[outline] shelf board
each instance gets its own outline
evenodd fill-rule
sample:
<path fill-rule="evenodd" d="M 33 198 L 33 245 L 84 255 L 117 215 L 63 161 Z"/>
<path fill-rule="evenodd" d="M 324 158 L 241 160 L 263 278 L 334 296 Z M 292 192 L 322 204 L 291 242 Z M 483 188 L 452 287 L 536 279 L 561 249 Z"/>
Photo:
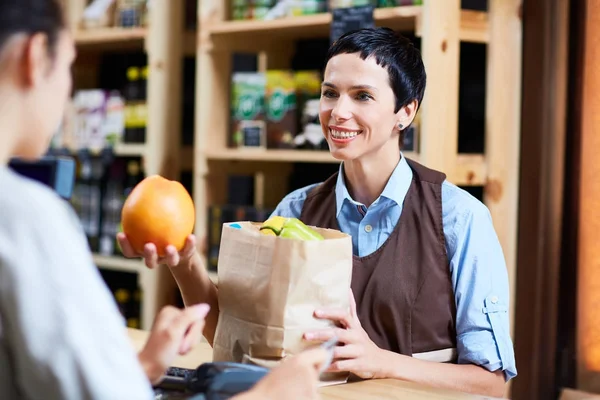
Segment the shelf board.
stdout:
<path fill-rule="evenodd" d="M 128 259 L 123 257 L 117 256 L 106 256 L 98 254 L 93 254 L 93 258 L 94 262 L 99 268 L 103 268 L 108 269 L 126 272 L 130 272 L 139 273 L 143 271 L 146 267 L 141 259 Z"/>
<path fill-rule="evenodd" d="M 74 33 L 75 43 L 82 46 L 89 45 L 104 45 L 128 42 L 137 42 L 142 43 L 146 37 L 147 33 L 147 28 L 140 27 L 136 28 L 107 27 L 105 28 L 81 29 Z"/>
<path fill-rule="evenodd" d="M 242 42 L 248 45 L 248 35 L 252 35 L 254 45 L 261 45 L 261 40 L 272 41 L 282 38 L 291 39 L 322 37 L 329 36 L 332 17 L 330 12 L 321 14 L 282 18 L 271 20 L 243 20 L 225 21 L 209 25 L 206 30 L 215 48 L 223 46 L 234 48 Z M 385 26 L 398 31 L 414 31 L 420 36 L 422 6 L 400 6 L 389 8 L 378 8 L 374 10 L 374 18 L 377 26 Z M 461 13 L 461 29 L 460 36 L 461 40 L 472 42 L 488 42 L 488 14 L 483 12 L 464 10 Z"/>
<path fill-rule="evenodd" d="M 321 13 L 321 14 L 287 17 L 270 20 L 239 20 L 219 22 L 207 27 L 208 34 L 214 39 L 225 40 L 248 39 L 247 35 L 260 36 L 267 36 L 277 40 L 282 36 L 289 38 L 328 37 L 332 17 L 331 13 Z M 414 30 L 416 17 L 421 14 L 421 6 L 404 6 L 400 7 L 375 9 L 374 16 L 377 25 L 385 25 L 398 30 Z"/>
<path fill-rule="evenodd" d="M 115 155 L 120 156 L 138 156 L 143 157 L 146 153 L 147 145 L 142 143 L 141 144 L 125 143 L 119 143 L 115 145 L 114 150 Z"/>

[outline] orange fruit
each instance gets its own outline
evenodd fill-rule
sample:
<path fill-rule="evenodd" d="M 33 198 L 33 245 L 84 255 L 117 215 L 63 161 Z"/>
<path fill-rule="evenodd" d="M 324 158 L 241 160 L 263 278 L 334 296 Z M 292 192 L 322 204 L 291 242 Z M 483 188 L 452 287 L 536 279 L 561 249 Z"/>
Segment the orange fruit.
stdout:
<path fill-rule="evenodd" d="M 122 228 L 132 246 L 135 251 L 142 253 L 146 243 L 152 243 L 156 246 L 159 257 L 164 256 L 166 247 L 173 244 L 179 252 L 184 248 L 186 239 L 193 231 L 195 220 L 195 210 L 193 201 L 187 190 L 180 182 L 167 179 L 158 175 L 153 175 L 147 177 L 136 185 L 124 203 L 122 211 Z"/>

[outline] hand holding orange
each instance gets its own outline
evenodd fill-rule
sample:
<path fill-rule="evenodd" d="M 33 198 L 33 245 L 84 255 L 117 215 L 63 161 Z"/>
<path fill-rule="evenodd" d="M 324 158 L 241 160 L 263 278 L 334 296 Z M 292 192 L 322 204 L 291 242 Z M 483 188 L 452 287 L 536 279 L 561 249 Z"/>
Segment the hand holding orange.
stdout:
<path fill-rule="evenodd" d="M 193 231 L 195 220 L 195 210 L 193 200 L 185 188 L 180 182 L 167 179 L 158 175 L 153 175 L 147 177 L 134 187 L 124 204 L 122 212 L 122 229 L 135 252 L 142 254 L 147 243 L 151 243 L 155 245 L 159 257 L 164 257 L 166 253 L 166 247 L 173 244 L 179 252 L 185 247 L 186 239 Z"/>

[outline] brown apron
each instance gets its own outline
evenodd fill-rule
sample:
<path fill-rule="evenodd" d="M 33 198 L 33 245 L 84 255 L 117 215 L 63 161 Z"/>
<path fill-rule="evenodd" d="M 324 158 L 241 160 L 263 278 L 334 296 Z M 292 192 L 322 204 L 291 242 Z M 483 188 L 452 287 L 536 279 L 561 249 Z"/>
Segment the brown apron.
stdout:
<path fill-rule="evenodd" d="M 445 175 L 407 159 L 408 164 L 413 172 L 413 178 L 405 199 L 400 219 L 388 239 L 372 254 L 362 257 L 354 256 L 352 281 L 351 286 L 356 300 L 358 317 L 363 327 L 373 342 L 380 348 L 406 355 L 438 362 L 456 362 L 455 300 L 446 251 L 442 220 L 441 186 Z M 336 173 L 314 189 L 308 194 L 299 219 L 310 225 L 339 230 L 336 215 L 336 199 L 335 188 L 337 177 Z"/>

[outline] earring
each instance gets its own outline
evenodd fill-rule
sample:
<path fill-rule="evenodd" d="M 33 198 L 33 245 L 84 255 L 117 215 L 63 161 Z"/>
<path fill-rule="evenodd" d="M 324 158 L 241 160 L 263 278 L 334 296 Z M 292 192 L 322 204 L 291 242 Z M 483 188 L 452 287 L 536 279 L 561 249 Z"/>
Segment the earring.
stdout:
<path fill-rule="evenodd" d="M 399 128 L 400 130 L 403 129 L 403 124 L 399 124 Z"/>

